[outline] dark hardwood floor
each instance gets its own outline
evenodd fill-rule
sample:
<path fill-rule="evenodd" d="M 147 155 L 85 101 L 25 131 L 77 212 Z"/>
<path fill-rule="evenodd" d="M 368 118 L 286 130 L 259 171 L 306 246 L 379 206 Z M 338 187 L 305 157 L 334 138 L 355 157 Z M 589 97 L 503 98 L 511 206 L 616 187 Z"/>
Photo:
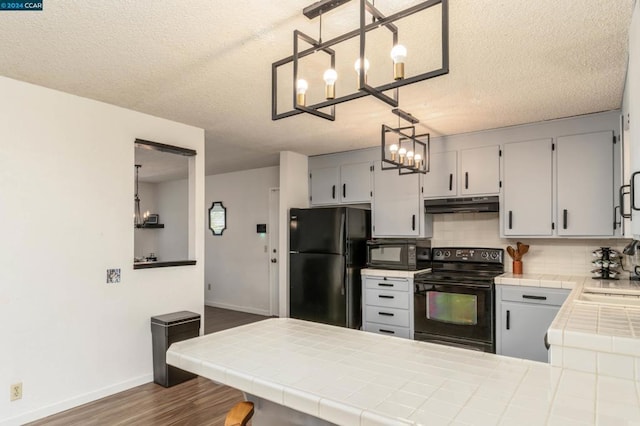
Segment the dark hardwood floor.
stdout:
<path fill-rule="evenodd" d="M 193 426 L 205 425 L 222 426 L 227 411 L 238 402 L 243 400 L 243 394 L 235 389 L 199 377 L 169 388 L 165 388 L 154 383 L 148 383 L 60 413 L 29 424 L 31 426 L 96 426 L 127 425 L 154 426 L 158 425 Z M 204 316 L 205 330 L 206 334 L 262 320 L 268 317 L 206 306 Z"/>

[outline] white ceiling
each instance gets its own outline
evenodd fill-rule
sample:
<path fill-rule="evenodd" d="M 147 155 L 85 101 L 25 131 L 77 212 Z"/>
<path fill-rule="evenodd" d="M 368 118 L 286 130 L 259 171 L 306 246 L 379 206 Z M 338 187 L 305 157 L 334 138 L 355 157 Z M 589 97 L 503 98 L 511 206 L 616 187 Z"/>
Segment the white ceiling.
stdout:
<path fill-rule="evenodd" d="M 314 1 L 282 0 L 275 2 L 252 0 L 221 1 L 191 0 L 187 2 L 110 0 L 44 1 L 44 12 L 0 12 L 0 75 L 18 79 L 177 121 L 206 129 L 206 152 L 207 174 L 218 173 L 278 164 L 278 151 L 290 150 L 310 155 L 374 146 L 379 143 L 380 125 L 397 123 L 388 106 L 370 96 L 337 106 L 335 123 L 305 114 L 272 122 L 271 117 L 271 63 L 292 54 L 294 28 L 317 38 L 318 20 L 309 21 L 300 11 Z M 450 74 L 400 89 L 400 107 L 422 120 L 417 132 L 429 131 L 433 136 L 459 133 L 621 108 L 627 58 L 627 34 L 634 0 L 450 0 Z M 324 40 L 357 27 L 356 12 L 359 1 L 355 0 L 323 17 Z M 426 15 L 420 53 L 410 48 L 407 69 L 434 56 L 429 39 L 434 18 Z M 387 15 L 420 2 L 415 0 L 377 0 L 375 5 Z M 337 88 L 348 91 L 355 87 L 355 72 L 340 74 Z M 163 140 L 158 142 L 180 145 L 180 141 Z M 401 36 L 420 28 L 401 30 Z M 281 87 L 289 98 L 290 87 Z"/>

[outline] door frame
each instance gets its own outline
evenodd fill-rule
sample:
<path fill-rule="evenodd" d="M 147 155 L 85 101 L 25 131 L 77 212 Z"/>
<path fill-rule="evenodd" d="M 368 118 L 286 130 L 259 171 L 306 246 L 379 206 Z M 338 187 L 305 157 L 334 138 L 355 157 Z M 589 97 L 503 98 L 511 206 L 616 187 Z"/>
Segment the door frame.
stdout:
<path fill-rule="evenodd" d="M 271 316 L 278 316 L 279 310 L 279 265 L 280 261 L 279 244 L 279 211 L 280 187 L 271 187 L 268 194 L 269 204 L 268 219 L 269 223 L 268 236 L 268 255 L 267 257 L 269 273 L 269 311 Z M 271 260 L 274 256 L 274 251 L 276 254 L 275 258 L 278 259 L 277 263 L 272 263 Z"/>

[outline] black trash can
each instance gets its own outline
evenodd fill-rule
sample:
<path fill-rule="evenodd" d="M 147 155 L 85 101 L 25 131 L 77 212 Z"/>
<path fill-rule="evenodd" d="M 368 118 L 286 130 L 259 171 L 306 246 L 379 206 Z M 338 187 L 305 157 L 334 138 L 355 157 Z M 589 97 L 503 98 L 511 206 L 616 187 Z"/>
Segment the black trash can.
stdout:
<path fill-rule="evenodd" d="M 152 344 L 153 350 L 153 362 L 154 382 L 165 387 L 169 387 L 183 382 L 196 377 L 196 375 L 173 366 L 167 365 L 166 360 L 166 352 L 172 343 L 199 336 L 200 322 L 200 315 L 196 313 L 187 311 L 181 311 L 172 313 L 151 317 Z"/>

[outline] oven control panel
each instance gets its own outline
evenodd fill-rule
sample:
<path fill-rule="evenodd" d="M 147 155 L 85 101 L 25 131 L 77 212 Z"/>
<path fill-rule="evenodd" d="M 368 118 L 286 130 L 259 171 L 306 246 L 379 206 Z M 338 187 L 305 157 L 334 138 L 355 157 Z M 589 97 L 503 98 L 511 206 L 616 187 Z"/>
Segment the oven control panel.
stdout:
<path fill-rule="evenodd" d="M 443 248 L 432 248 L 433 261 L 447 261 L 470 262 L 495 263 L 503 263 L 503 259 L 504 253 L 503 249 L 481 248 L 471 248 L 449 247 Z"/>

